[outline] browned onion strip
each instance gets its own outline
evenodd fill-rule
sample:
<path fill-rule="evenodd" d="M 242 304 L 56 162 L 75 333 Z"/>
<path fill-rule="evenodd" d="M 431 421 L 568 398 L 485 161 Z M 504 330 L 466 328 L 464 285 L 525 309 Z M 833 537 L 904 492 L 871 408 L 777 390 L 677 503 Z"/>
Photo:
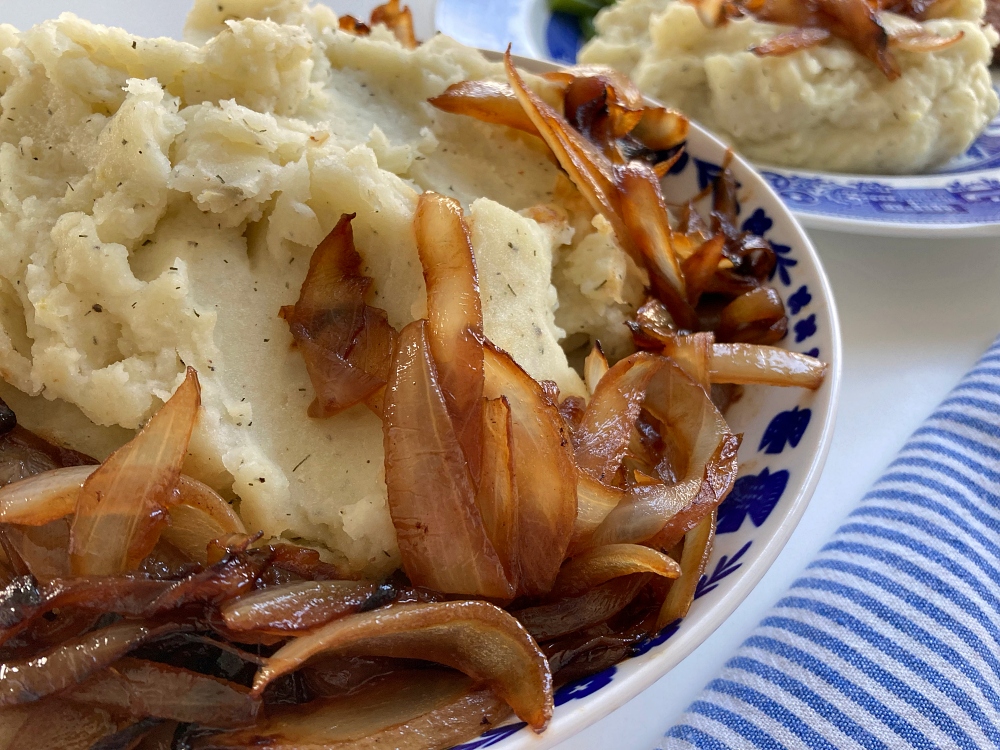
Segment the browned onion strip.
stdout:
<path fill-rule="evenodd" d="M 116 713 L 138 718 L 153 717 L 193 723 L 215 728 L 234 728 L 247 726 L 255 722 L 260 704 L 259 699 L 251 696 L 247 688 L 221 679 L 160 663 L 125 657 L 68 692 L 66 697 L 74 703 L 97 706 Z"/>
<path fill-rule="evenodd" d="M 704 242 L 680 264 L 685 279 L 687 291 L 687 300 L 692 306 L 696 306 L 724 257 L 725 243 L 725 235 L 717 234 Z"/>
<path fill-rule="evenodd" d="M 593 395 L 599 383 L 610 368 L 599 341 L 595 341 L 593 347 L 584 364 L 584 375 L 585 383 L 589 393 Z"/>
<path fill-rule="evenodd" d="M 486 532 L 503 565 L 508 579 L 517 590 L 521 565 L 518 553 L 518 500 L 514 464 L 513 426 L 509 404 L 505 397 L 485 400 L 483 412 L 483 455 L 481 482 L 476 498 Z"/>
<path fill-rule="evenodd" d="M 95 470 L 97 466 L 73 466 L 49 470 L 6 485 L 0 489 L 0 523 L 40 526 L 69 515 L 75 509 L 77 497 L 84 482 Z"/>
<path fill-rule="evenodd" d="M 895 32 L 889 39 L 890 47 L 908 52 L 924 53 L 943 50 L 959 42 L 964 36 L 964 31 L 959 31 L 950 37 L 944 37 L 925 31 L 921 28 L 908 29 Z"/>
<path fill-rule="evenodd" d="M 551 603 L 523 609 L 514 613 L 520 622 L 537 641 L 545 641 L 578 631 L 606 621 L 626 607 L 651 578 L 647 573 L 614 579 L 588 590 L 580 596 L 563 598 Z"/>
<path fill-rule="evenodd" d="M 705 518 L 685 535 L 680 565 L 682 573 L 680 577 L 674 581 L 662 606 L 657 621 L 657 630 L 661 630 L 675 620 L 684 617 L 688 612 L 693 601 L 699 580 L 704 572 L 711 554 L 715 531 L 716 514 L 714 510 L 710 515 Z"/>
<path fill-rule="evenodd" d="M 554 595 L 567 596 L 578 595 L 615 578 L 640 573 L 649 573 L 668 578 L 678 578 L 682 569 L 673 559 L 658 551 L 646 546 L 631 544 L 615 544 L 592 549 L 567 561 L 561 570 L 553 591 Z"/>
<path fill-rule="evenodd" d="M 527 87 L 514 65 L 508 48 L 504 58 L 507 77 L 523 109 L 555 156 L 557 160 L 595 212 L 600 213 L 610 222 L 619 241 L 625 249 L 636 256 L 627 230 L 619 214 L 619 197 L 610 162 L 597 148 L 569 126 L 567 122 L 535 93 Z"/>
<path fill-rule="evenodd" d="M 889 80 L 894 80 L 902 74 L 898 62 L 888 49 L 888 35 L 879 18 L 877 9 L 864 0 L 816 0 L 815 8 L 829 20 L 825 25 L 833 34 L 849 41 L 856 50 L 876 64 Z"/>
<path fill-rule="evenodd" d="M 447 748 L 471 739 L 510 715 L 509 707 L 488 689 L 477 688 L 469 678 L 456 672 L 426 669 L 402 671 L 373 680 L 352 694 L 333 698 L 320 698 L 303 705 L 274 707 L 261 723 L 252 728 L 195 740 L 196 750 L 226 750 L 266 748 L 273 750 L 372 750 L 426 750 L 430 748 Z"/>
<path fill-rule="evenodd" d="M 162 532 L 161 539 L 171 544 L 192 560 L 201 564 L 208 564 L 207 545 L 213 540 L 246 533 L 246 528 L 231 506 L 217 493 L 205 484 L 182 474 L 179 481 L 177 491 L 180 500 L 169 509 L 170 523 Z"/>
<path fill-rule="evenodd" d="M 796 28 L 790 31 L 782 33 L 766 41 L 751 47 L 749 51 L 760 57 L 771 56 L 782 56 L 820 45 L 831 37 L 831 33 L 827 29 L 817 28 Z"/>
<path fill-rule="evenodd" d="M 601 380 L 587 406 L 581 425 L 575 434 L 577 468 L 600 482 L 611 484 L 625 454 L 634 423 L 638 417 L 649 381 L 663 364 L 662 359 L 645 352 L 639 352 L 615 364 Z"/>
<path fill-rule="evenodd" d="M 171 582 L 145 579 L 140 577 L 102 577 L 57 579 L 41 585 L 26 577 L 19 578 L 0 592 L 0 644 L 4 643 L 33 624 L 45 614 L 55 609 L 70 608 L 107 613 L 141 616 L 153 602 L 172 586 Z"/>
<path fill-rule="evenodd" d="M 626 497 L 625 490 L 606 486 L 585 474 L 578 473 L 577 496 L 578 508 L 569 552 L 575 554 L 588 546 L 591 537 L 605 519 Z"/>
<path fill-rule="evenodd" d="M 714 337 L 713 333 L 704 332 L 682 336 L 674 336 L 664 343 L 663 353 L 670 358 L 693 380 L 708 392 L 710 385 L 710 365 L 713 354 Z"/>
<path fill-rule="evenodd" d="M 738 437 L 734 436 L 704 389 L 669 360 L 651 379 L 647 390 L 644 408 L 660 422 L 663 439 L 672 445 L 670 473 L 679 478 L 676 483 L 639 485 L 630 490 L 628 499 L 613 510 L 594 534 L 591 545 L 647 542 L 668 529 L 671 534 L 687 532 L 689 524 L 696 523 L 723 499 L 735 480 Z M 656 547 L 670 548 L 658 540 Z"/>
<path fill-rule="evenodd" d="M 698 330 L 698 319 L 694 310 L 687 302 L 686 286 L 679 262 L 672 244 L 672 233 L 666 206 L 661 192 L 659 179 L 652 167 L 642 162 L 634 161 L 618 170 L 622 217 L 632 242 L 642 255 L 643 264 L 650 273 L 651 282 L 655 291 L 679 326 L 691 330 Z"/>
<path fill-rule="evenodd" d="M 9 710 L 0 709 L 0 746 L 5 750 L 87 750 L 118 730 L 118 724 L 108 712 L 96 707 L 75 705 L 59 698 L 51 698 Z"/>
<path fill-rule="evenodd" d="M 713 346 L 710 364 L 710 379 L 716 383 L 755 384 L 782 386 L 797 386 L 815 390 L 822 385 L 827 368 L 826 364 L 815 358 L 775 347 L 746 344 L 717 344 Z"/>
<path fill-rule="evenodd" d="M 339 653 L 421 659 L 440 663 L 459 670 L 489 686 L 510 705 L 518 716 L 538 731 L 543 730 L 551 716 L 553 705 L 551 674 L 546 659 L 525 629 L 510 614 L 481 600 L 457 602 L 401 605 L 382 611 L 351 615 L 295 640 L 278 650 L 258 673 L 254 683 L 254 692 L 258 694 L 277 677 L 295 670 L 311 657 L 321 653 Z"/>
<path fill-rule="evenodd" d="M 308 581 L 268 588 L 229 602 L 219 611 L 227 627 L 234 632 L 249 631 L 278 635 L 286 633 L 313 629 L 345 615 L 358 611 L 377 590 L 376 584 L 351 581 Z"/>
<path fill-rule="evenodd" d="M 455 114 L 469 116 L 481 121 L 505 126 L 538 136 L 538 130 L 526 114 L 510 86 L 499 82 L 483 81 L 462 81 L 451 86 L 441 94 L 428 100 L 433 106 L 444 111 Z"/>
<path fill-rule="evenodd" d="M 482 447 L 483 355 L 483 316 L 475 261 L 470 234 L 460 205 L 456 200 L 431 192 L 425 192 L 419 197 L 414 220 L 416 242 L 426 284 L 428 315 L 427 338 L 437 370 L 440 386 L 475 486 L 478 485 Z"/>
<path fill-rule="evenodd" d="M 415 36 L 411 9 L 407 6 L 400 7 L 399 0 L 388 0 L 390 1 L 378 6 L 372 10 L 370 21 L 371 26 L 381 23 L 386 25 L 404 48 L 414 49 L 420 45 Z"/>
<path fill-rule="evenodd" d="M 200 571 L 172 584 L 146 611 L 150 617 L 186 606 L 197 604 L 219 606 L 252 590 L 257 584 L 257 580 L 275 554 L 269 549 L 246 550 L 245 548 L 227 552 L 208 569 Z M 214 559 L 211 553 L 208 559 Z"/>
<path fill-rule="evenodd" d="M 189 368 L 182 384 L 132 441 L 113 453 L 85 482 L 79 494 L 71 528 L 69 549 L 72 571 L 77 575 L 113 575 L 132 570 L 151 552 L 167 520 L 166 509 L 177 501 L 174 494 L 200 405 L 200 389 L 195 369 Z"/>
<path fill-rule="evenodd" d="M 21 574 L 30 574 L 40 581 L 45 582 L 57 578 L 64 578 L 70 575 L 70 561 L 68 550 L 70 535 L 70 527 L 68 519 L 59 519 L 41 526 L 34 527 L 10 525 L 0 531 L 0 539 L 7 550 L 17 562 L 18 567 L 25 566 L 26 570 L 20 570 Z"/>
<path fill-rule="evenodd" d="M 180 626 L 166 625 L 154 628 L 143 622 L 124 621 L 65 642 L 59 646 L 41 655 L 26 659 L 0 663 L 0 707 L 31 702 L 65 689 L 86 679 L 120 658 L 150 638 L 176 630 Z"/>
<path fill-rule="evenodd" d="M 513 596 L 514 590 L 486 533 L 476 504 L 473 482 L 442 393 L 426 335 L 426 321 L 415 321 L 402 330 L 386 393 L 383 424 L 388 505 L 397 536 L 404 569 L 413 584 L 444 592 L 504 599 Z"/>
<path fill-rule="evenodd" d="M 518 559 L 520 563 L 519 593 L 538 596 L 550 590 L 566 553 L 573 530 L 577 507 L 576 493 L 577 473 L 572 454 L 572 444 L 568 429 L 558 410 L 546 396 L 540 384 L 532 378 L 506 353 L 487 342 L 485 348 L 486 397 L 492 399 L 506 397 L 510 407 L 513 426 L 514 472 L 518 501 Z"/>
<path fill-rule="evenodd" d="M 280 315 L 287 322 L 295 344 L 301 351 L 316 397 L 309 408 L 309 415 L 318 418 L 332 416 L 349 407 L 373 397 L 385 384 L 391 346 L 386 347 L 386 340 L 393 341 L 394 335 L 382 311 L 368 308 L 363 299 L 373 280 L 361 274 L 361 258 L 355 248 L 351 223 L 355 215 L 346 213 L 314 252 L 296 304 L 281 308 Z M 377 348 L 382 357 L 369 356 L 368 345 Z M 364 334 L 370 328 L 377 329 L 370 338 Z"/>
<path fill-rule="evenodd" d="M 689 130 L 689 121 L 681 114 L 675 111 L 658 107 L 646 107 L 641 119 L 632 132 L 646 147 L 656 151 L 665 151 L 680 145 L 686 140 Z"/>
<path fill-rule="evenodd" d="M 746 341 L 742 337 L 753 334 L 761 328 L 766 328 L 786 318 L 784 305 L 776 290 L 770 287 L 762 286 L 737 297 L 721 311 L 720 321 L 715 332 L 720 340 L 732 342 Z"/>
<path fill-rule="evenodd" d="M 340 30 L 356 36 L 368 36 L 371 30 L 368 25 L 349 15 L 341 15 L 338 19 L 338 27 Z"/>

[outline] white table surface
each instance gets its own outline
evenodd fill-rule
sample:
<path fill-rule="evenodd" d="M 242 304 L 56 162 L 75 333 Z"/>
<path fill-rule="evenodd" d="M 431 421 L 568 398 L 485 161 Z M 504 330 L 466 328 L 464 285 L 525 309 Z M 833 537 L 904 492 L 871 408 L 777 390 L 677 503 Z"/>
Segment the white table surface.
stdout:
<path fill-rule="evenodd" d="M 560 745 L 558 750 L 644 750 L 654 746 L 663 732 L 716 673 L 766 611 L 779 598 L 887 464 L 905 440 L 1000 332 L 1000 239 L 938 240 L 902 240 L 812 232 L 839 306 L 844 340 L 843 382 L 837 428 L 823 477 L 799 526 L 775 564 L 743 604 L 701 647 L 647 691 L 576 737 Z M 66 10 L 137 34 L 179 36 L 189 1 L 179 0 L 0 0 L 0 21 L 24 28 Z M 418 36 L 425 37 L 432 31 L 432 0 L 408 0 L 414 10 Z M 335 10 L 363 16 L 377 3 L 371 0 L 327 0 Z"/>

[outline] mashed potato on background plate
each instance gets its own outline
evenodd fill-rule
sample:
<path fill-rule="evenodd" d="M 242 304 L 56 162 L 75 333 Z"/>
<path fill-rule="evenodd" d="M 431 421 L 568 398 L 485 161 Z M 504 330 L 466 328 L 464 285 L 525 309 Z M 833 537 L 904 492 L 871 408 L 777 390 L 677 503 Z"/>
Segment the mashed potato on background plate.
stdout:
<path fill-rule="evenodd" d="M 927 53 L 895 51 L 903 75 L 893 82 L 846 42 L 838 39 L 782 57 L 757 57 L 749 48 L 776 36 L 789 28 L 742 18 L 711 29 L 702 23 L 695 8 L 682 0 L 622 0 L 596 17 L 598 36 L 580 51 L 580 62 L 609 65 L 629 75 L 644 93 L 678 109 L 724 138 L 743 154 L 760 163 L 825 170 L 864 173 L 913 173 L 923 171 L 964 152 L 1000 108 L 988 68 L 998 37 L 994 28 L 982 24 L 984 0 L 958 0 L 947 17 L 923 22 L 924 29 L 946 38 L 963 31 L 963 39 L 944 49 Z M 917 22 L 884 12 L 882 21 L 890 32 Z"/>
<path fill-rule="evenodd" d="M 103 457 L 126 440 L 178 386 L 188 364 L 200 371 L 204 405 L 185 470 L 235 499 L 249 528 L 321 545 L 358 572 L 374 576 L 399 566 L 394 530 L 386 507 L 381 422 L 362 405 L 325 421 L 306 417 L 313 388 L 278 308 L 296 301 L 312 251 L 343 213 L 357 213 L 353 226 L 365 274 L 374 278 L 372 305 L 385 309 L 396 328 L 424 314 L 427 297 L 411 228 L 417 195 L 426 188 L 457 197 L 466 206 L 478 263 L 487 335 L 538 379 L 554 379 L 565 395 L 584 392 L 559 343 L 566 333 L 600 335 L 612 351 L 628 348 L 628 330 L 611 324 L 640 305 L 645 279 L 599 221 L 558 199 L 560 174 L 541 143 L 513 132 L 434 110 L 425 100 L 464 78 L 502 78 L 501 68 L 443 36 L 407 51 L 382 27 L 361 38 L 339 31 L 332 11 L 300 0 L 198 0 L 188 22 L 188 42 L 140 38 L 66 15 L 24 32 L 0 26 L 0 372 L 7 383 L 0 391 L 26 425 L 65 445 Z M 593 278 L 610 273 L 614 282 L 598 287 Z"/>

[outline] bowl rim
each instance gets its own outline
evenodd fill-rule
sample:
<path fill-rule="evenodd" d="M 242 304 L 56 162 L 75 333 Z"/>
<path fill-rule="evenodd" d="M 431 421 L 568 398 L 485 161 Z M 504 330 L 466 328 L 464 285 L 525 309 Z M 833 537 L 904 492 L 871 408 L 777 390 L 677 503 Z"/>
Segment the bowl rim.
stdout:
<path fill-rule="evenodd" d="M 574 703 L 572 709 L 560 711 L 558 707 L 548 728 L 540 735 L 523 731 L 489 746 L 511 750 L 526 748 L 543 750 L 565 741 L 602 719 L 634 698 L 668 673 L 707 639 L 740 605 L 768 571 L 798 525 L 814 493 L 829 454 L 839 405 L 842 371 L 842 340 L 838 312 L 832 289 L 819 255 L 801 223 L 754 166 L 734 151 L 732 165 L 753 177 L 753 190 L 767 196 L 789 220 L 795 241 L 812 263 L 829 313 L 832 348 L 828 358 L 826 409 L 818 440 L 818 449 L 813 456 L 798 493 L 793 499 L 775 531 L 763 542 L 755 558 L 741 571 L 741 575 L 724 597 L 707 612 L 699 628 L 679 632 L 671 641 L 671 646 L 638 664 L 627 680 L 616 680 L 594 694 Z M 567 65 L 513 55 L 514 64 L 520 69 L 536 74 L 566 69 Z M 728 147 L 723 141 L 695 121 L 690 121 L 691 130 L 724 152 Z M 502 61 L 503 54 L 495 51 L 479 49 L 490 62 Z M 645 97 L 653 106 L 661 106 L 653 98 Z"/>

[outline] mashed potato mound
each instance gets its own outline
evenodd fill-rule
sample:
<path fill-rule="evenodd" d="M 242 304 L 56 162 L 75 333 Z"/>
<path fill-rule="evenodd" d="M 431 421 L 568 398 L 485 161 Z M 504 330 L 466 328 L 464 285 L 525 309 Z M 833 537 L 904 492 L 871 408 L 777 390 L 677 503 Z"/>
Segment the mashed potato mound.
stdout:
<path fill-rule="evenodd" d="M 922 171 L 964 152 L 999 110 L 988 67 L 998 36 L 992 27 L 982 25 L 983 0 L 958 0 L 949 17 L 924 22 L 925 30 L 947 37 L 964 31 L 961 41 L 943 50 L 926 53 L 895 51 L 903 75 L 893 82 L 842 39 L 782 57 L 758 57 L 747 49 L 788 29 L 744 18 L 710 30 L 701 23 L 694 7 L 680 0 L 622 0 L 595 19 L 599 35 L 580 52 L 581 62 L 607 64 L 627 73 L 646 94 L 684 112 L 732 143 L 743 154 L 760 163 L 859 173 L 910 173 Z M 889 31 L 917 22 L 883 13 L 883 21 Z"/>
<path fill-rule="evenodd" d="M 185 470 L 233 498 L 250 528 L 322 546 L 357 571 L 376 576 L 398 566 L 398 551 L 386 504 L 381 422 L 363 406 L 323 421 L 306 417 L 313 390 L 278 308 L 295 302 L 312 252 L 343 213 L 355 212 L 354 230 L 365 273 L 375 279 L 373 304 L 385 310 L 398 328 L 426 312 L 426 295 L 411 225 L 417 197 L 426 188 L 455 196 L 467 206 L 483 295 L 486 333 L 537 378 L 554 380 L 565 394 L 584 394 L 580 378 L 567 364 L 555 315 L 560 295 L 592 295 L 593 276 L 580 265 L 620 265 L 620 251 L 601 226 L 576 232 L 553 200 L 559 172 L 538 139 L 440 112 L 425 100 L 465 78 L 501 78 L 502 69 L 445 37 L 437 37 L 415 50 L 406 50 L 382 27 L 363 39 L 340 32 L 333 12 L 302 0 L 199 0 L 189 19 L 188 42 L 139 38 L 66 15 L 24 32 L 0 26 L 0 373 L 6 383 L 0 391 L 26 425 L 63 444 L 103 457 L 127 440 L 180 384 L 186 364 L 200 371 L 204 405 Z M 587 331 L 589 324 L 563 313 L 559 325 Z M 557 275 L 565 290 L 552 287 L 553 265 L 573 269 Z"/>

